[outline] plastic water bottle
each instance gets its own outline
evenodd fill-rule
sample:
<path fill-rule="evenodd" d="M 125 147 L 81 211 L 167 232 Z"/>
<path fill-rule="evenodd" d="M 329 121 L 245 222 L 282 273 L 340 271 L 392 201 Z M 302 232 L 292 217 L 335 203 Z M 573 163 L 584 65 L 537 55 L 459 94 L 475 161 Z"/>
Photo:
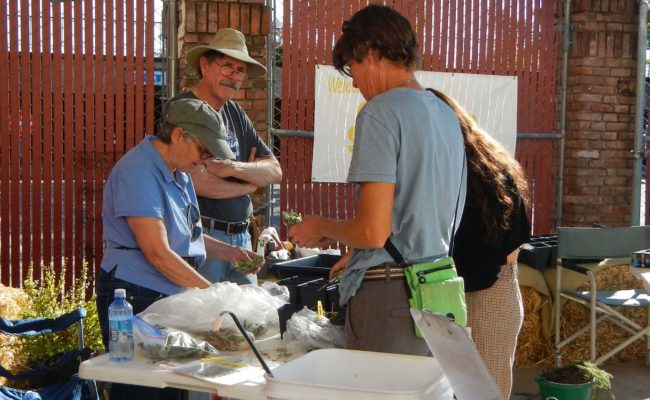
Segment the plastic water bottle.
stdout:
<path fill-rule="evenodd" d="M 118 362 L 126 362 L 133 360 L 134 350 L 134 344 L 132 320 L 133 316 L 133 308 L 126 300 L 126 294 L 125 289 L 115 289 L 114 296 L 114 300 L 109 307 L 108 311 L 110 335 L 109 342 L 109 346 L 110 360 Z"/>

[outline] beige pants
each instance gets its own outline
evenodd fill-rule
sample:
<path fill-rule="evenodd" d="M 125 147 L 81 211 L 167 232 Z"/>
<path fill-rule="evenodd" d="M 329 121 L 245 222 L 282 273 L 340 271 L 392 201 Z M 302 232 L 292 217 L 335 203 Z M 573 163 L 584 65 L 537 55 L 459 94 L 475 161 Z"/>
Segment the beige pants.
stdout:
<path fill-rule="evenodd" d="M 480 291 L 467 293 L 466 298 L 468 313 L 468 325 L 471 329 L 473 338 L 477 348 L 488 370 L 501 390 L 504 399 L 509 399 L 512 386 L 512 367 L 514 363 L 517 337 L 523 322 L 523 304 L 517 276 L 517 263 L 513 262 L 502 267 L 498 279 L 492 287 Z"/>

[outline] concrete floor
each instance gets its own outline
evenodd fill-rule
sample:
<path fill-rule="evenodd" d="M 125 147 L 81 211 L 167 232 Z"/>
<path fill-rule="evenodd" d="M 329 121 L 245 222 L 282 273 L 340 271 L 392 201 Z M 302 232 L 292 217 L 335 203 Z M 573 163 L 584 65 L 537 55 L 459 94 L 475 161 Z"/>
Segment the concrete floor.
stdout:
<path fill-rule="evenodd" d="M 603 368 L 614 376 L 612 383 L 613 392 L 617 400 L 650 400 L 650 367 L 645 366 L 644 360 L 635 360 L 635 361 L 606 365 Z M 513 392 L 510 400 L 546 400 L 539 398 L 539 389 L 535 379 L 536 374 L 543 368 L 516 368 L 514 372 Z M 601 394 L 594 400 L 607 400 L 610 398 Z"/>

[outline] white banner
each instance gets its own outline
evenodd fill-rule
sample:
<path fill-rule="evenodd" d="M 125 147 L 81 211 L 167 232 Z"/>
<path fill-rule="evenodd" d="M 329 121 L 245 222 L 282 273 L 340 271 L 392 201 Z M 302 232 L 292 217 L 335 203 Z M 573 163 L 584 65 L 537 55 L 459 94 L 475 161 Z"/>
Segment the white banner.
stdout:
<path fill-rule="evenodd" d="M 359 91 L 352 86 L 352 80 L 336 71 L 332 66 L 318 65 L 316 69 L 315 84 L 315 109 L 312 181 L 341 183 L 346 181 L 354 140 L 354 125 L 357 114 L 366 103 Z M 517 78 L 513 76 L 500 76 L 417 71 L 416 76 L 422 86 L 436 89 L 453 97 L 475 118 L 481 128 L 498 140 L 513 154 L 515 153 L 517 102 Z"/>

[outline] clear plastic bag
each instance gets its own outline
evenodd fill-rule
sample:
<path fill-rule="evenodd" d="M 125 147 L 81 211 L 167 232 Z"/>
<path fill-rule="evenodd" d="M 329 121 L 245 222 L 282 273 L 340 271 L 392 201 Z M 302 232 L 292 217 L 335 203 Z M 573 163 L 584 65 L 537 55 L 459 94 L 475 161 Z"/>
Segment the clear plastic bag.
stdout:
<path fill-rule="evenodd" d="M 141 313 L 139 315 L 147 322 L 153 325 L 177 329 L 189 332 L 211 332 L 216 321 L 222 311 L 230 311 L 236 314 L 240 320 L 253 324 L 266 326 L 269 332 L 274 326 L 279 333 L 279 323 L 276 309 L 286 302 L 277 296 L 273 296 L 266 290 L 253 284 L 239 285 L 229 282 L 221 282 L 204 289 L 188 289 L 178 294 L 158 300 Z M 232 320 L 225 319 L 221 328 L 236 328 Z"/>
<path fill-rule="evenodd" d="M 265 290 L 272 296 L 276 297 L 285 303 L 289 303 L 290 295 L 289 288 L 284 285 L 279 285 L 274 282 L 266 281 L 262 283 L 261 288 Z"/>
<path fill-rule="evenodd" d="M 343 327 L 332 324 L 328 318 L 318 316 L 317 313 L 305 307 L 292 315 L 291 319 L 287 321 L 287 329 L 283 336 L 283 341 L 288 342 L 296 342 L 301 344 L 308 350 L 327 348 L 344 348 L 344 331 Z"/>
<path fill-rule="evenodd" d="M 138 315 L 145 321 L 151 325 L 180 330 L 207 341 L 221 351 L 242 350 L 246 345 L 245 340 L 231 319 L 225 317 L 218 331 L 216 325 L 222 311 L 230 311 L 236 315 L 244 327 L 255 338 L 263 338 L 279 333 L 279 322 L 277 308 L 286 303 L 286 293 L 276 285 L 268 285 L 264 288 L 253 284 L 239 285 L 229 282 L 216 283 L 206 289 L 188 289 L 181 293 L 158 300 Z"/>
<path fill-rule="evenodd" d="M 218 355 L 220 352 L 208 343 L 180 330 L 169 328 L 158 328 L 147 323 L 139 316 L 135 316 L 133 320 L 135 344 L 137 353 L 145 356 L 155 361 L 184 358 L 200 358 L 212 355 Z"/>

